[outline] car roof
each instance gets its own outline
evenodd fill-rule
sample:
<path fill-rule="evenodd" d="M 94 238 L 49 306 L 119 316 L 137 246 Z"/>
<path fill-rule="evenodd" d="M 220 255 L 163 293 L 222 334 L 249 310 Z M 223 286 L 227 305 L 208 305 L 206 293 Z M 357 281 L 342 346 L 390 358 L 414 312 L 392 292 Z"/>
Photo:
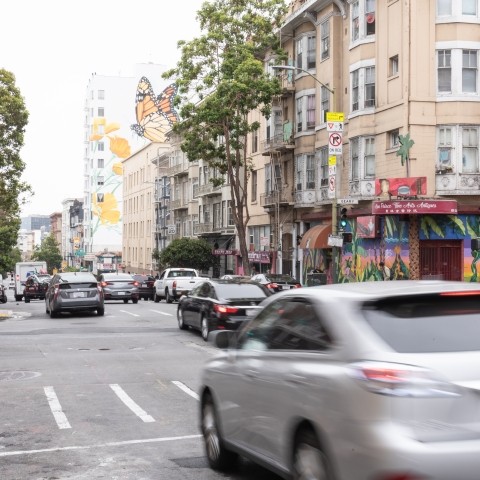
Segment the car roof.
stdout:
<path fill-rule="evenodd" d="M 93 274 L 94 273 L 86 272 L 63 272 L 56 274 L 64 281 L 97 281 L 97 280 Z"/>

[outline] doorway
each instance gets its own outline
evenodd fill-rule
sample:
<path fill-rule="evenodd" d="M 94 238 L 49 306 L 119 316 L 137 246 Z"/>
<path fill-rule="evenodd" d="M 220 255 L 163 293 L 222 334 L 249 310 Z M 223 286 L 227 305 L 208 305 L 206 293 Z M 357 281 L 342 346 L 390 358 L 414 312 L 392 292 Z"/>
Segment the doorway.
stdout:
<path fill-rule="evenodd" d="M 436 279 L 456 281 L 463 281 L 463 240 L 420 240 L 420 279 Z"/>

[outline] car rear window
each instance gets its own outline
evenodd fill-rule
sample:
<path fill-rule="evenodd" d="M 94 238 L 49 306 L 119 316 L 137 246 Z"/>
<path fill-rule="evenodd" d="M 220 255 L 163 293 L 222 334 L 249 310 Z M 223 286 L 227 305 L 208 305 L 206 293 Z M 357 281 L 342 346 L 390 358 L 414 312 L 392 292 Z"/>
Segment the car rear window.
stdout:
<path fill-rule="evenodd" d="M 260 286 L 254 284 L 236 283 L 231 284 L 222 284 L 218 292 L 219 296 L 226 299 L 239 299 L 243 298 L 247 299 L 254 298 L 265 298 L 268 296 L 265 292 Z"/>
<path fill-rule="evenodd" d="M 123 281 L 128 280 L 132 281 L 133 279 L 132 275 L 126 274 L 111 274 L 113 275 L 104 274 L 104 279 L 112 281 L 119 280 Z"/>
<path fill-rule="evenodd" d="M 470 291 L 466 292 L 446 292 L 442 294 L 406 296 L 402 296 L 365 304 L 362 309 L 367 322 L 374 331 L 394 350 L 401 353 L 460 352 L 465 351 L 480 351 L 480 296 L 478 292 Z"/>
<path fill-rule="evenodd" d="M 95 282 L 71 282 L 69 283 L 63 283 L 59 285 L 59 289 L 61 290 L 76 289 L 87 289 L 89 288 L 96 289 L 98 284 Z"/>
<path fill-rule="evenodd" d="M 270 281 L 281 282 L 296 282 L 296 280 L 290 276 L 288 275 L 275 275 L 269 274 L 271 275 L 267 275 L 267 277 Z"/>

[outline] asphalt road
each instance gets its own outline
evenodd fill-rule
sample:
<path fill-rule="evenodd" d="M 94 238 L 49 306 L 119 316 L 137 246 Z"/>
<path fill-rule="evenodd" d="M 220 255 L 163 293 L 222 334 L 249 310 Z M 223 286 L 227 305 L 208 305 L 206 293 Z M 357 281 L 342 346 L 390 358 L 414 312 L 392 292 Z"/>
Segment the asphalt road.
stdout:
<path fill-rule="evenodd" d="M 217 350 L 212 345 L 203 341 L 198 332 L 178 330 L 176 319 L 177 304 L 156 303 L 142 300 L 137 305 L 107 302 L 103 318 L 88 314 L 66 315 L 53 320 L 45 313 L 44 301 L 15 302 L 10 290 L 8 303 L 0 305 L 0 476 L 1 480 L 126 479 L 204 480 L 217 479 L 252 480 L 280 480 L 276 476 L 247 461 L 242 461 L 234 473 L 227 475 L 214 472 L 208 468 L 198 425 L 198 400 L 199 376 L 203 362 Z"/>

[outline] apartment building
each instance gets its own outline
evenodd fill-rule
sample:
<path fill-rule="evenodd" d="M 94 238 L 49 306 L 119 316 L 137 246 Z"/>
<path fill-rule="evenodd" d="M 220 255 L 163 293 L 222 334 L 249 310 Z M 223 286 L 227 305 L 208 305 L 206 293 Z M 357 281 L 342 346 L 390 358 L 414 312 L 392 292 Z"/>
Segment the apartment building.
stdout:
<path fill-rule="evenodd" d="M 270 232 L 270 267 L 294 272 L 305 284 L 308 272 L 315 268 L 327 273 L 329 282 L 381 280 L 377 265 L 382 260 L 394 273 L 394 279 L 439 278 L 477 282 L 476 264 L 478 260 L 480 160 L 478 147 L 480 116 L 478 57 L 480 46 L 480 3 L 476 0 L 375 1 L 299 0 L 292 3 L 280 33 L 289 58 L 284 69 L 272 68 L 272 60 L 266 57 L 266 66 L 282 81 L 283 93 L 277 100 L 272 117 L 263 123 L 259 138 L 252 138 L 250 143 L 255 169 L 250 202 L 252 219 L 249 229 L 255 249 L 261 245 L 261 230 Z M 345 218 L 345 238 L 337 223 L 340 216 Z"/>

